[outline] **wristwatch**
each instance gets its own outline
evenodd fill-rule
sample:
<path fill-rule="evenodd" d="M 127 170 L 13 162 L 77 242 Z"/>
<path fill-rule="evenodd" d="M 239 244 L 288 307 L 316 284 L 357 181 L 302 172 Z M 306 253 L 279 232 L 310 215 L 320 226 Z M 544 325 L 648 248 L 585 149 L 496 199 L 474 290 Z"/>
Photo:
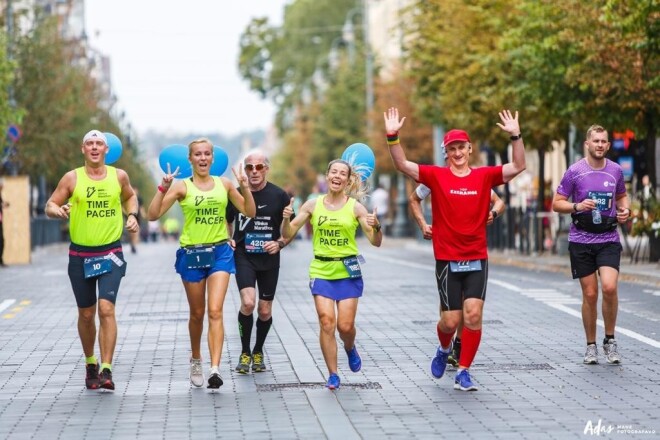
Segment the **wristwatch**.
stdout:
<path fill-rule="evenodd" d="M 277 242 L 278 244 L 280 249 L 283 249 L 285 246 L 285 242 L 281 240 L 278 240 Z"/>
<path fill-rule="evenodd" d="M 495 220 L 498 216 L 498 212 L 496 210 L 492 210 L 491 212 L 493 215 L 493 220 Z"/>
<path fill-rule="evenodd" d="M 133 216 L 134 216 L 136 220 L 139 220 L 138 213 L 136 212 L 131 212 L 127 214 L 127 217 L 132 215 Z"/>
<path fill-rule="evenodd" d="M 573 203 L 573 210 L 574 212 L 578 212 L 578 205 L 577 203 Z"/>
<path fill-rule="evenodd" d="M 381 231 L 381 227 L 382 227 L 380 223 L 376 224 L 378 225 L 373 226 L 373 228 L 376 232 L 380 232 Z"/>
<path fill-rule="evenodd" d="M 519 134 L 514 136 L 510 136 L 510 140 L 513 141 L 517 140 L 522 139 L 522 135 L 520 132 Z"/>

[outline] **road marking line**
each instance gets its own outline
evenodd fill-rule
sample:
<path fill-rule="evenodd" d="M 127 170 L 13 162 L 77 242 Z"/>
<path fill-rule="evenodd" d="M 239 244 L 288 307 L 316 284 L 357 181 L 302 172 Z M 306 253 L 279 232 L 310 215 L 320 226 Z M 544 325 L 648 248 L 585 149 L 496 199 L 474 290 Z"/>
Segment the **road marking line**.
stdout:
<path fill-rule="evenodd" d="M 0 303 L 0 312 L 4 311 L 6 309 L 15 303 L 17 301 L 14 299 L 6 299 Z"/>
<path fill-rule="evenodd" d="M 551 291 L 544 289 L 528 290 L 524 290 L 510 283 L 492 278 L 489 278 L 488 282 L 509 290 L 532 298 L 558 310 L 568 314 L 582 319 L 581 312 L 577 311 L 565 306 L 565 304 L 581 304 L 580 300 L 570 297 L 564 301 L 555 301 L 560 297 L 556 295 L 550 298 L 544 298 L 540 296 L 534 296 L 534 292 L 548 293 Z M 435 271 L 435 266 L 409 262 L 403 260 L 381 256 L 376 254 L 369 253 L 367 257 L 391 263 L 400 266 L 406 266 L 414 268 Z M 652 346 L 656 348 L 660 348 L 660 341 L 654 340 L 636 332 L 623 327 L 617 326 L 615 331 Z M 604 324 L 602 320 L 597 320 L 597 324 L 604 329 Z M 557 295 L 565 295 L 560 292 L 556 291 Z"/>

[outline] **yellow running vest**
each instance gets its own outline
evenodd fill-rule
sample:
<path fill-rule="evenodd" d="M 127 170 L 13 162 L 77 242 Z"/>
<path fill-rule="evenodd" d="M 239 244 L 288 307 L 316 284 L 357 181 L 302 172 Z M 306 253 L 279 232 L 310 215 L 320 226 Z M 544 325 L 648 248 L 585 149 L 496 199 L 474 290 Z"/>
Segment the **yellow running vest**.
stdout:
<path fill-rule="evenodd" d="M 123 219 L 121 205 L 121 187 L 118 180 L 116 167 L 106 166 L 106 177 L 101 180 L 94 180 L 87 176 L 84 166 L 76 169 L 76 185 L 69 201 L 71 205 L 69 226 L 71 242 L 78 245 L 87 246 L 100 246 L 109 244 L 120 239 L 123 231 Z"/>
<path fill-rule="evenodd" d="M 184 224 L 180 240 L 180 245 L 185 246 L 216 243 L 228 239 L 228 234 L 225 213 L 228 200 L 228 194 L 220 177 L 212 176 L 214 181 L 214 189 L 207 191 L 203 191 L 197 188 L 189 178 L 184 180 L 187 190 L 185 198 L 180 201 L 184 217 Z"/>
<path fill-rule="evenodd" d="M 326 209 L 323 202 L 325 195 L 317 198 L 313 213 L 310 220 L 313 228 L 313 236 L 312 240 L 314 255 L 333 258 L 338 257 L 355 256 L 358 252 L 355 236 L 359 223 L 354 213 L 354 209 L 356 200 L 350 197 L 346 203 L 340 210 L 332 211 Z M 348 273 L 342 261 L 322 261 L 315 258 L 311 261 L 309 272 L 310 278 L 317 278 L 329 280 L 348 278 Z"/>

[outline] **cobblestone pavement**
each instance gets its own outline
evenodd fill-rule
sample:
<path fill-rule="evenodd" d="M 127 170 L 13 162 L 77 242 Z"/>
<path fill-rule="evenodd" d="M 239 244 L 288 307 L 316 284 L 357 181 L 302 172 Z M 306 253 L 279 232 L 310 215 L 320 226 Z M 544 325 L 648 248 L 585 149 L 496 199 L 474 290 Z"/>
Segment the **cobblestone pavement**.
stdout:
<path fill-rule="evenodd" d="M 437 343 L 438 300 L 431 249 L 425 243 L 386 239 L 381 250 L 359 243 L 367 261 L 363 268 L 366 289 L 357 316 L 357 344 L 364 363 L 360 373 L 351 373 L 339 342 L 341 388 L 334 392 L 324 389 L 327 373 L 318 343 L 318 323 L 308 287 L 307 266 L 312 254 L 309 243 L 299 241 L 284 250 L 280 282 L 274 305 L 274 324 L 265 346 L 266 373 L 240 375 L 232 371 L 241 353 L 236 318 L 240 300 L 232 277 L 224 309 L 226 337 L 220 370 L 225 383 L 218 391 L 191 388 L 188 378 L 189 341 L 187 327 L 188 308 L 181 283 L 173 268 L 175 242 L 141 244 L 136 255 L 127 253 L 128 273 L 122 284 L 117 304 L 119 334 L 113 372 L 117 389 L 113 392 L 89 391 L 84 388 L 84 362 L 76 328 L 76 307 L 66 272 L 66 246 L 54 246 L 35 252 L 32 265 L 0 269 L 0 438 L 123 439 L 198 438 L 257 439 L 325 438 L 346 440 L 357 438 L 563 439 L 588 437 L 657 438 L 660 432 L 660 295 L 657 266 L 638 274 L 622 266 L 618 341 L 625 362 L 620 366 L 582 365 L 583 347 L 579 286 L 565 271 L 568 257 L 554 260 L 498 254 L 492 255 L 482 343 L 471 371 L 480 391 L 468 393 L 453 390 L 453 371 L 438 380 L 431 376 L 429 365 Z"/>

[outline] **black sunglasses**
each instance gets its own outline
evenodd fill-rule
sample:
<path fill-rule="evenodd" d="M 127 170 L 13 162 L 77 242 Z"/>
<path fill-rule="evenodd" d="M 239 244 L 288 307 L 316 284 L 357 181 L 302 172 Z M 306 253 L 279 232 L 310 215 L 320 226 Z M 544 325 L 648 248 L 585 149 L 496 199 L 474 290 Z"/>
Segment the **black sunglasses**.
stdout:
<path fill-rule="evenodd" d="M 245 166 L 245 170 L 247 171 L 251 171 L 255 169 L 258 171 L 262 171 L 266 166 L 266 165 L 261 163 L 259 164 L 246 164 Z"/>

